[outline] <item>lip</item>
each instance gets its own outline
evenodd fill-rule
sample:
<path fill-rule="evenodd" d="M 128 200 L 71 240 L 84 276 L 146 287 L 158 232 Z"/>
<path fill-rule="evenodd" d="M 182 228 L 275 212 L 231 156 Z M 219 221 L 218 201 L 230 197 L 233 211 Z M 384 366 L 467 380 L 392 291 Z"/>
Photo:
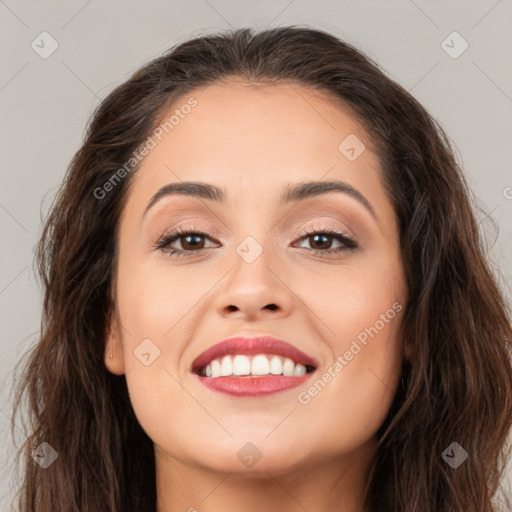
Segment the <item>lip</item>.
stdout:
<path fill-rule="evenodd" d="M 191 368 L 193 372 L 195 372 L 214 359 L 228 355 L 244 354 L 245 355 L 266 354 L 279 355 L 292 359 L 295 363 L 299 363 L 305 366 L 314 366 L 316 369 L 320 364 L 314 359 L 289 343 L 269 336 L 260 336 L 255 338 L 237 337 L 229 338 L 216 344 L 200 354 L 193 362 Z"/>
<path fill-rule="evenodd" d="M 191 369 L 197 379 L 210 390 L 238 397 L 254 397 L 276 393 L 301 385 L 315 373 L 319 363 L 313 358 L 287 342 L 268 336 L 261 336 L 253 338 L 235 337 L 227 339 L 211 347 L 202 353 L 192 362 Z M 228 377 L 218 377 L 214 378 L 201 376 L 197 372 L 205 365 L 214 359 L 228 355 L 236 354 L 252 355 L 259 354 L 279 355 L 290 358 L 296 363 L 315 367 L 314 371 L 301 376 L 286 377 L 282 375 L 275 375 Z"/>
<path fill-rule="evenodd" d="M 220 377 L 212 378 L 195 375 L 207 388 L 213 391 L 238 397 L 256 397 L 268 395 L 294 388 L 302 384 L 312 376 L 315 371 L 302 376 L 292 377 L 287 377 L 280 375 L 251 377 L 253 376 L 241 377 Z"/>

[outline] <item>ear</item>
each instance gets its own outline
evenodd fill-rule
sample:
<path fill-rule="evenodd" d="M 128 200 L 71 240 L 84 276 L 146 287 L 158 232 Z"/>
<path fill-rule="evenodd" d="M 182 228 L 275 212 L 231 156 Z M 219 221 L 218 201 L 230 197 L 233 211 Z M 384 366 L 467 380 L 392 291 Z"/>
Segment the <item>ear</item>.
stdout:
<path fill-rule="evenodd" d="M 121 328 L 117 317 L 117 313 L 113 311 L 110 315 L 106 330 L 104 359 L 105 365 L 110 372 L 116 375 L 121 375 L 125 373 L 124 354 L 121 336 Z"/>

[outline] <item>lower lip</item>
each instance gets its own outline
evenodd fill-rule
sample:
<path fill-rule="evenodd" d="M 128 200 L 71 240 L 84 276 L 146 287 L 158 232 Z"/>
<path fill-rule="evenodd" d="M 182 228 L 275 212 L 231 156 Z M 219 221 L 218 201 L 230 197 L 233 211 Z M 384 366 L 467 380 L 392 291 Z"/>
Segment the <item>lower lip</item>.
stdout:
<path fill-rule="evenodd" d="M 211 390 L 233 396 L 246 397 L 257 397 L 272 394 L 299 386 L 305 382 L 314 372 L 310 372 L 302 376 L 293 377 L 277 376 L 241 377 L 218 377 L 214 378 L 208 377 L 198 376 L 201 383 Z"/>

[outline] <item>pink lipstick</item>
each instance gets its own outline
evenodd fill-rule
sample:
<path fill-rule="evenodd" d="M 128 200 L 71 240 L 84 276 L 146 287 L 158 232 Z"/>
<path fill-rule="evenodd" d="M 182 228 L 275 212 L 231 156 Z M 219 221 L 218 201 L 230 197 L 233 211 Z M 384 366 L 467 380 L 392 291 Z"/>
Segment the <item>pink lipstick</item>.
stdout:
<path fill-rule="evenodd" d="M 287 342 L 266 336 L 252 338 L 234 337 L 223 341 L 206 350 L 195 359 L 191 366 L 192 372 L 197 375 L 201 383 L 211 390 L 228 394 L 234 396 L 258 396 L 271 394 L 298 386 L 302 384 L 309 379 L 318 366 L 318 362 L 313 358 Z"/>

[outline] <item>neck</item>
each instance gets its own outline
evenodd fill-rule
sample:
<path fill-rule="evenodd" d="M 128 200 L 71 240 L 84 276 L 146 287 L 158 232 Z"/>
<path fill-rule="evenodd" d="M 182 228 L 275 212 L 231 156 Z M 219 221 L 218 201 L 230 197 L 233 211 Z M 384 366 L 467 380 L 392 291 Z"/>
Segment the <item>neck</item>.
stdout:
<path fill-rule="evenodd" d="M 259 512 L 263 510 L 280 510 L 280 512 L 318 512 L 328 510 L 334 512 L 365 512 L 363 506 L 363 496 L 375 450 L 375 444 L 373 439 L 371 442 L 350 454 L 327 460 L 323 459 L 320 463 L 306 463 L 297 468 L 278 470 L 274 468 L 260 468 L 257 473 L 253 470 L 242 472 L 234 471 L 220 472 L 204 466 L 186 464 L 155 448 L 157 484 L 157 512 Z"/>

